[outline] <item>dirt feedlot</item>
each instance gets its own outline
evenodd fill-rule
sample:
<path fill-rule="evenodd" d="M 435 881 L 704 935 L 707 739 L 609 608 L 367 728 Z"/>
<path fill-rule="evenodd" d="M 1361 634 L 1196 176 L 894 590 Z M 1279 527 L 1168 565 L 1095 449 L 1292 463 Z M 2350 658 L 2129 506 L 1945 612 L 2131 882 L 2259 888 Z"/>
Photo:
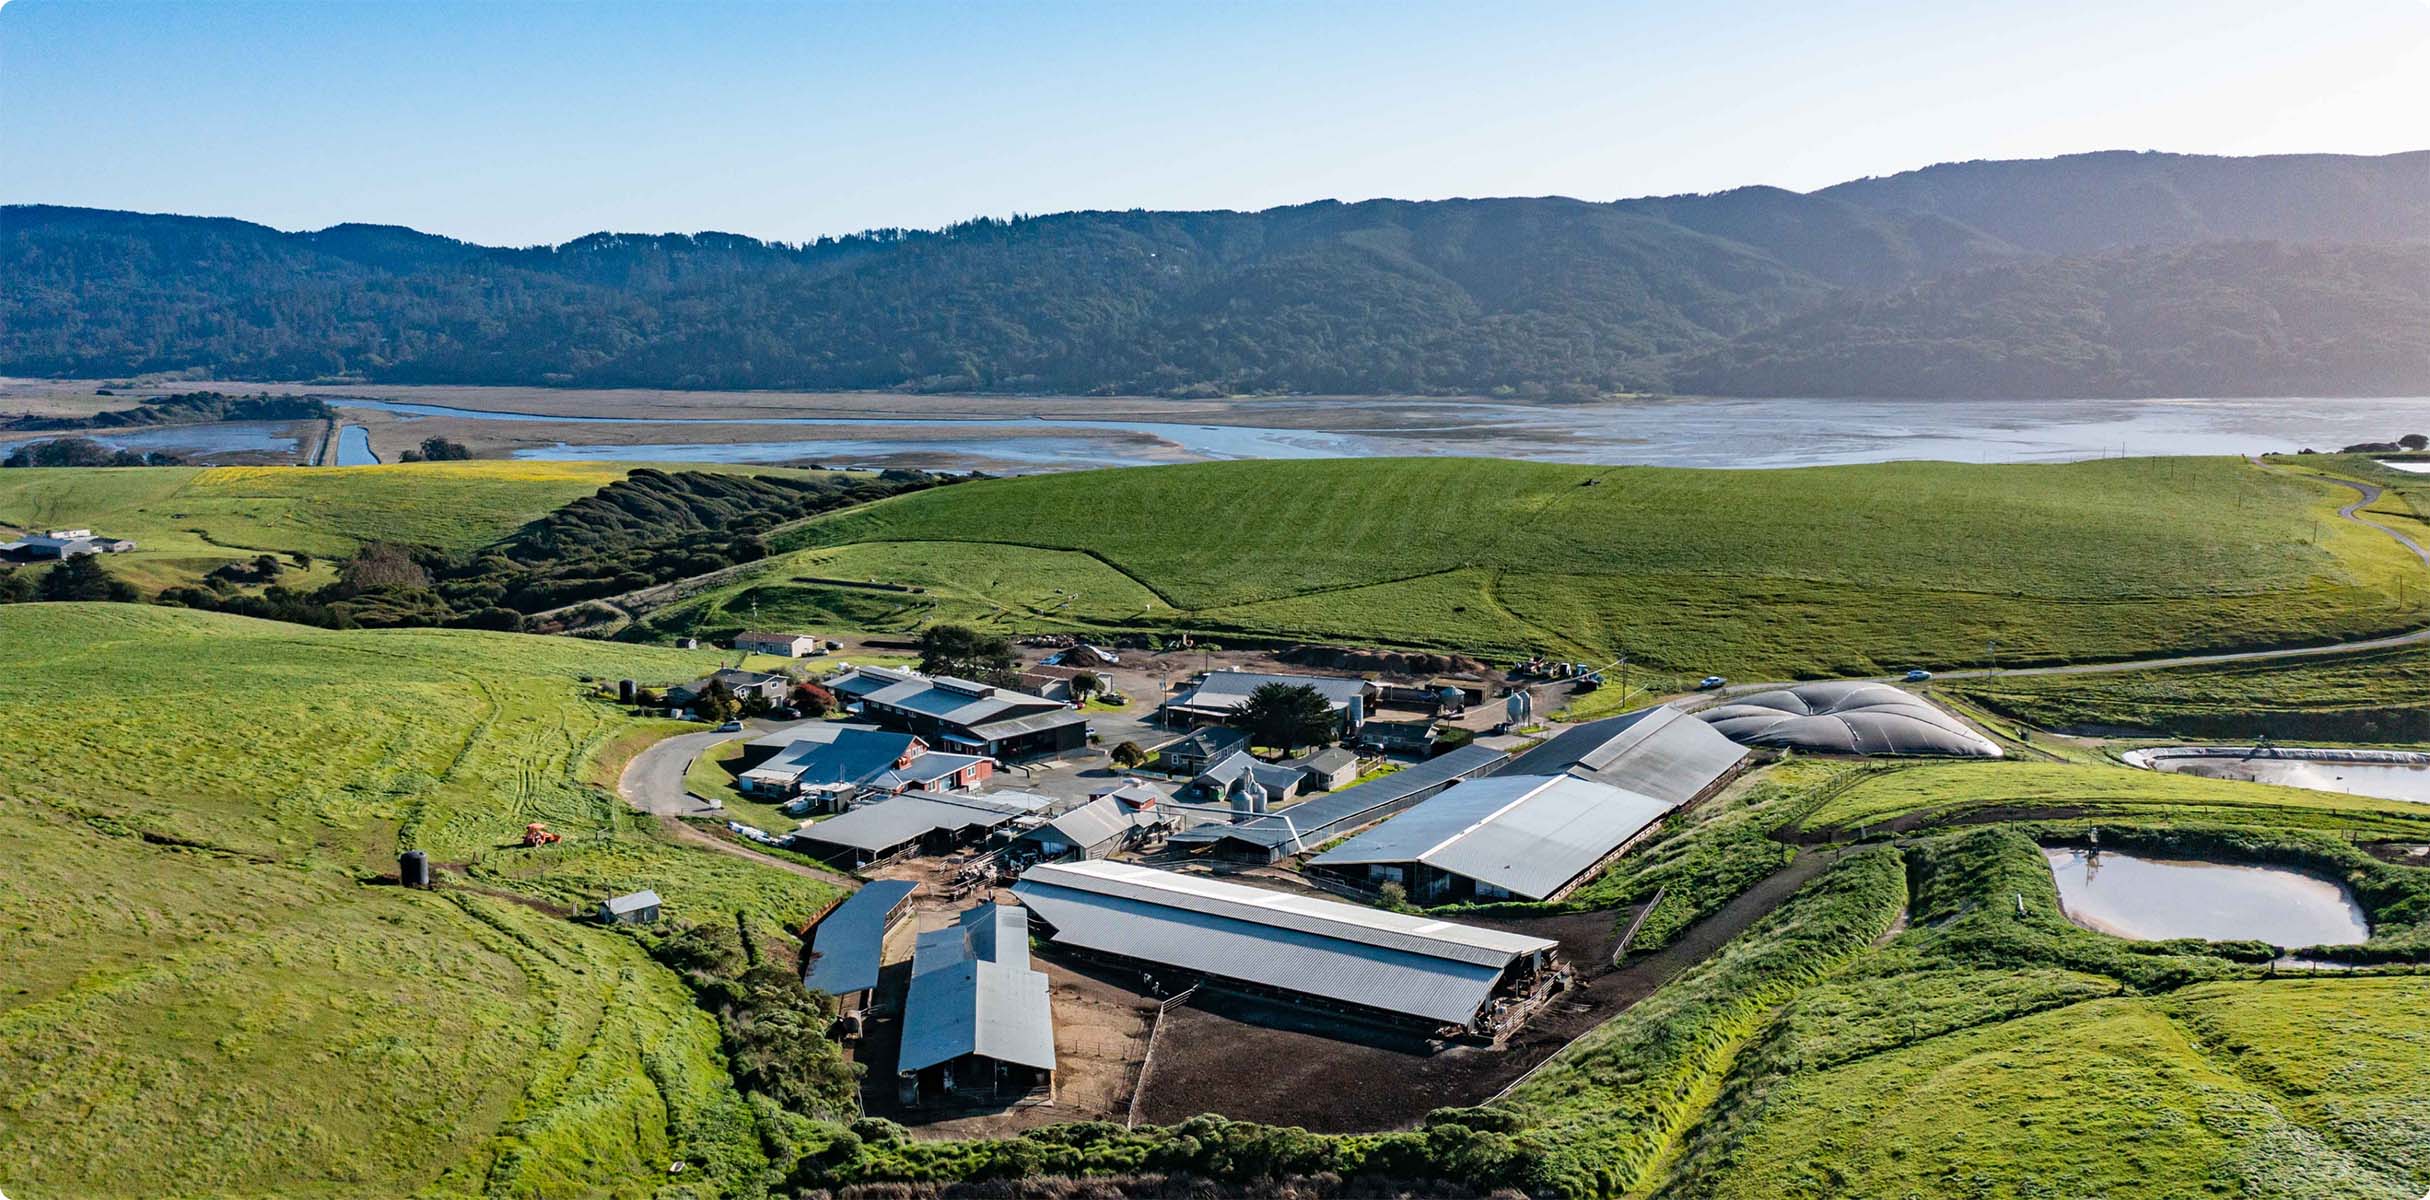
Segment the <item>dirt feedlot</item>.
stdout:
<path fill-rule="evenodd" d="M 1411 1126 L 1433 1108 L 1476 1104 L 1490 1098 L 1580 1035 L 1637 1002 L 1750 926 L 1827 865 L 1833 855 L 1808 852 L 1657 952 L 1632 959 L 1615 971 L 1607 965 L 1619 928 L 1633 912 L 1598 912 L 1519 920 L 1470 919 L 1470 923 L 1558 940 L 1581 983 L 1534 1017 L 1502 1051 L 1462 1046 L 1429 1055 L 1411 1041 L 1384 1036 L 1352 1037 L 1344 1022 L 1300 1007 L 1209 990 L 1166 1014 L 1141 1083 L 1139 1121 L 1166 1125 L 1205 1111 L 1276 1125 L 1298 1125 L 1317 1132 L 1364 1132 Z"/>

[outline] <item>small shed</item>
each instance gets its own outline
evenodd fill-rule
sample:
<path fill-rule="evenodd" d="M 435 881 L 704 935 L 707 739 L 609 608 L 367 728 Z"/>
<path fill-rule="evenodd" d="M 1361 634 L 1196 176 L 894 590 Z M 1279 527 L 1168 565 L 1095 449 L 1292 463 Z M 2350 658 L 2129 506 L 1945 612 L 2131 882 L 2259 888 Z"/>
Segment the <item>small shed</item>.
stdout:
<path fill-rule="evenodd" d="M 1332 791 L 1355 783 L 1359 774 L 1360 758 L 1356 753 L 1338 746 L 1316 751 L 1282 765 L 1300 769 L 1305 779 L 1304 791 Z"/>
<path fill-rule="evenodd" d="M 1189 735 L 1162 748 L 1161 759 L 1164 770 L 1177 775 L 1198 775 L 1218 760 L 1247 747 L 1249 739 L 1246 732 L 1218 725 L 1211 725 L 1199 729 Z"/>
<path fill-rule="evenodd" d="M 614 924 L 646 924 L 655 922 L 660 914 L 661 900 L 654 890 L 645 890 L 608 899 L 601 905 L 600 916 L 603 921 Z"/>
<path fill-rule="evenodd" d="M 1390 753 L 1400 753 L 1423 757 L 1431 751 L 1438 734 L 1438 721 L 1428 718 L 1402 721 L 1371 721 L 1362 726 L 1360 733 L 1363 741 Z"/>
<path fill-rule="evenodd" d="M 733 645 L 736 650 L 788 657 L 802 657 L 824 652 L 822 640 L 811 634 L 782 632 L 746 631 L 735 638 Z"/>
<path fill-rule="evenodd" d="M 1075 857 L 1084 860 L 1097 860 L 1134 846 L 1163 831 L 1166 817 L 1152 807 L 1132 810 L 1110 795 L 1080 806 L 1019 835 L 1014 842 L 1043 862 Z"/>

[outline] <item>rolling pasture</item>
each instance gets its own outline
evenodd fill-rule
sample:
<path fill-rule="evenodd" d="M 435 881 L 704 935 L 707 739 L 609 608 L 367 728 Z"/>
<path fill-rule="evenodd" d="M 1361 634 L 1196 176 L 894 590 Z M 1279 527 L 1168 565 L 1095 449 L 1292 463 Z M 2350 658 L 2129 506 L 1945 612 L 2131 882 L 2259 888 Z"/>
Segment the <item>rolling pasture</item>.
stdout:
<path fill-rule="evenodd" d="M 2111 766 L 2005 761 L 2001 762 L 1924 763 L 1868 768 L 1824 803 L 1805 814 L 1799 824 L 1806 831 L 1836 831 L 1852 835 L 1871 826 L 1911 827 L 1972 819 L 2075 819 L 2166 827 L 2191 824 L 2251 825 L 2390 838 L 2430 838 L 2430 805 L 2338 793 Z"/>
<path fill-rule="evenodd" d="M 891 630 L 946 616 L 1018 628 L 1187 630 L 1515 653 L 1540 650 L 1601 661 L 1623 652 L 1660 669 L 1796 675 L 1869 673 L 1916 664 L 2064 662 L 2231 647 L 2314 642 L 2405 627 L 2430 615 L 2417 561 L 2382 534 L 2333 517 L 2348 490 L 2228 459 L 2169 458 L 2007 466 L 1901 463 L 1775 471 L 1701 471 L 1438 458 L 1212 463 L 983 481 L 894 499 L 784 528 L 770 539 L 782 554 L 751 576 L 658 615 L 651 627 L 722 631 L 749 609 Z M 926 590 L 914 594 L 852 585 L 865 579 Z"/>
<path fill-rule="evenodd" d="M 2430 646 L 2415 645 L 2333 657 L 2181 667 L 2091 676 L 2000 676 L 1942 684 L 1971 702 L 2042 728 L 2137 736 L 2248 740 L 2262 734 L 2283 741 L 2354 743 L 2417 743 L 2430 739 Z"/>
<path fill-rule="evenodd" d="M 0 523 L 21 528 L 84 527 L 137 542 L 136 552 L 109 560 L 112 569 L 147 589 L 190 583 L 219 565 L 266 552 L 341 559 L 368 541 L 391 541 L 460 551 L 495 540 L 533 519 L 624 477 L 628 468 L 618 464 L 472 461 L 341 468 L 229 467 L 216 468 L 20 469 L 0 471 Z"/>
<path fill-rule="evenodd" d="M 1571 1047 L 1499 1102 L 1546 1151 L 1550 1190 L 1566 1196 L 1764 1197 L 1905 1196 L 2181 1196 L 2198 1187 L 2219 1195 L 2409 1199 L 2430 1184 L 2430 979 L 2418 974 L 2276 976 L 2259 963 L 2276 951 L 2251 943 L 2127 942 L 2075 926 L 2064 914 L 2040 849 L 2025 832 L 1990 826 L 1855 850 L 1722 951 Z M 2309 833 L 2308 821 L 2272 809 L 2248 814 L 2244 845 L 2256 852 L 2302 848 L 2343 863 L 2389 954 L 2418 963 L 2430 884 Z M 2163 788 L 2148 809 L 2102 821 L 2106 833 L 2164 838 L 2216 828 L 2169 805 Z"/>
<path fill-rule="evenodd" d="M 721 1061 L 718 1030 L 681 983 L 630 939 L 564 919 L 609 895 L 653 886 L 677 922 L 743 919 L 768 934 L 812 916 L 838 893 L 817 881 L 661 841 L 599 784 L 607 762 L 649 728 L 590 696 L 579 675 L 667 683 L 696 675 L 711 655 L 463 631 L 328 631 L 183 610 L 119 605 L 15 605 L 0 614 L 0 840 L 9 849 L 0 879 L 0 1150 L 13 1190 L 62 1195 L 645 1195 L 682 1159 L 704 1193 L 742 1185 L 764 1167 L 752 1116 Z M 407 846 L 448 867 L 440 891 L 408 892 L 383 880 Z M 547 820 L 566 840 L 536 851 L 514 844 L 527 821 Z"/>

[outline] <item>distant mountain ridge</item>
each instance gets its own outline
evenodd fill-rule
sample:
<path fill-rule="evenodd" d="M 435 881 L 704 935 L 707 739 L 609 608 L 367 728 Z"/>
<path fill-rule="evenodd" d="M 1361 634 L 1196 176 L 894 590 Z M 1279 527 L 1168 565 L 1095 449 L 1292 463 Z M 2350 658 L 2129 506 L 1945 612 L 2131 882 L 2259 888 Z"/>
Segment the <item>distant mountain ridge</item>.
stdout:
<path fill-rule="evenodd" d="M 0 208 L 0 374 L 102 377 L 198 368 L 222 377 L 534 385 L 1217 393 L 1424 393 L 1578 397 L 1619 389 L 1747 395 L 2040 396 L 2430 394 L 2430 151 L 2379 157 L 2309 155 L 2238 159 L 2115 151 L 2043 160 L 1949 164 L 1802 193 L 1766 188 L 1596 203 L 1561 198 L 1324 202 L 1253 212 L 1080 212 L 779 245 L 734 235 L 594 234 L 552 247 L 490 248 L 393 226 L 352 224 L 293 234 L 241 221 L 39 206 Z"/>

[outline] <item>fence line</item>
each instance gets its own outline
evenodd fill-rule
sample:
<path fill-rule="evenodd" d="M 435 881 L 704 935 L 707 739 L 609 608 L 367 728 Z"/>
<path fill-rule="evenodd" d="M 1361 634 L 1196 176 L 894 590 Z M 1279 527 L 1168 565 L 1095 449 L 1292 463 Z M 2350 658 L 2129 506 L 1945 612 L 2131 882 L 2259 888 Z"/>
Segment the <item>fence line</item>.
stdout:
<path fill-rule="evenodd" d="M 1667 884 L 1658 886 L 1656 893 L 1639 911 L 1619 940 L 1611 956 L 1611 964 L 1616 967 L 1621 961 L 1643 925 L 1667 894 Z"/>
<path fill-rule="evenodd" d="M 1126 1128 L 1135 1128 L 1138 1122 L 1139 1107 L 1145 1091 L 1157 1038 L 1166 1012 L 1191 1000 L 1200 989 L 1200 984 L 1194 984 L 1174 996 L 1159 1003 L 1151 1020 L 1150 1030 L 1131 1098 L 1126 1111 Z"/>

